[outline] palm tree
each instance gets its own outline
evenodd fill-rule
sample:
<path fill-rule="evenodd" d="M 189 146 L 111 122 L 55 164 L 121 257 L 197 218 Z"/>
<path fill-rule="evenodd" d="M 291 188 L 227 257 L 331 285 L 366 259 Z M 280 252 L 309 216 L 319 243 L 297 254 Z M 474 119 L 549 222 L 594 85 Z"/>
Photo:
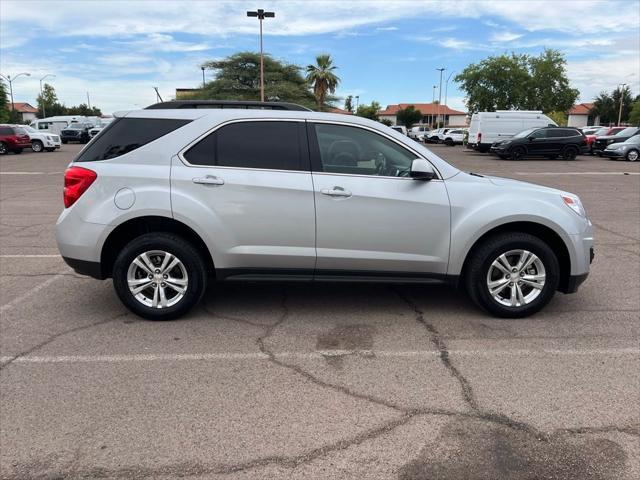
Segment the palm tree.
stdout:
<path fill-rule="evenodd" d="M 334 93 L 340 80 L 334 72 L 336 68 L 329 54 L 321 54 L 316 57 L 316 65 L 308 65 L 306 68 L 307 75 L 306 80 L 313 87 L 313 91 L 319 111 L 321 111 L 328 93 Z"/>

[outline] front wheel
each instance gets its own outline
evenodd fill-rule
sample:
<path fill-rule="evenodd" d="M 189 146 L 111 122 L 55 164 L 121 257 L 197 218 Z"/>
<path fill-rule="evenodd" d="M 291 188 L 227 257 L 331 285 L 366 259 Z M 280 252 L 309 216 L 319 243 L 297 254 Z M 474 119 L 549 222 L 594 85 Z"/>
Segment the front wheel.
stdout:
<path fill-rule="evenodd" d="M 141 236 L 133 240 L 122 249 L 115 262 L 113 272 L 113 281 L 116 292 L 125 306 L 134 313 L 149 320 L 166 320 L 178 318 L 187 312 L 199 302 L 205 291 L 207 278 L 204 259 L 195 247 L 181 237 L 168 233 L 149 233 Z"/>
<path fill-rule="evenodd" d="M 559 264 L 557 258 L 549 246 L 539 238 L 525 233 L 512 232 L 491 237 L 476 249 L 465 269 L 465 283 L 467 291 L 474 302 L 495 316 L 507 318 L 521 318 L 534 314 L 544 307 L 553 297 L 559 282 Z"/>
<path fill-rule="evenodd" d="M 577 156 L 578 152 L 578 150 L 574 147 L 569 146 L 565 148 L 562 154 L 562 156 L 564 160 L 575 160 Z"/>
<path fill-rule="evenodd" d="M 7 153 L 8 150 L 6 145 L 4 142 L 0 142 L 0 155 L 8 154 Z"/>
<path fill-rule="evenodd" d="M 39 153 L 43 151 L 44 149 L 43 143 L 42 142 L 38 140 L 34 140 L 32 143 L 32 150 L 37 153 Z"/>
<path fill-rule="evenodd" d="M 638 160 L 639 156 L 639 151 L 635 149 L 630 149 L 626 155 L 626 159 L 629 161 L 634 162 Z"/>
<path fill-rule="evenodd" d="M 522 147 L 515 147 L 511 150 L 510 157 L 513 160 L 521 160 L 523 159 L 526 152 L 524 148 Z"/>
<path fill-rule="evenodd" d="M 67 144 L 68 142 L 68 141 L 63 139 L 62 141 L 61 139 L 61 143 L 63 144 Z"/>

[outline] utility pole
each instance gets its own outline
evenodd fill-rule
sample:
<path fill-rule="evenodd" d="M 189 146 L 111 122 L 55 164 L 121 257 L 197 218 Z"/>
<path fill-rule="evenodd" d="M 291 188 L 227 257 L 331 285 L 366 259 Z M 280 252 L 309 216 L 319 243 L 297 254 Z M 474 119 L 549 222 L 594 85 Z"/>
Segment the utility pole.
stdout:
<path fill-rule="evenodd" d="M 258 11 L 247 11 L 247 17 L 256 17 L 259 19 L 260 29 L 260 82 L 261 102 L 264 102 L 264 65 L 263 42 L 263 27 L 262 23 L 265 18 L 271 18 L 275 17 L 275 12 L 268 12 L 261 9 L 256 10 Z"/>
<path fill-rule="evenodd" d="M 437 86 L 435 85 L 433 86 L 432 99 L 432 103 L 435 103 L 435 94 Z"/>
<path fill-rule="evenodd" d="M 159 93 L 158 88 L 159 87 L 153 87 L 156 93 L 158 103 L 159 102 L 163 102 L 162 98 Z"/>
<path fill-rule="evenodd" d="M 356 106 L 355 108 L 356 114 L 357 114 L 359 103 L 359 95 L 356 95 L 355 98 L 356 102 Z"/>
<path fill-rule="evenodd" d="M 627 86 L 623 83 L 618 86 L 619 87 L 620 97 L 619 114 L 618 119 L 617 126 L 620 126 L 621 120 L 621 116 L 623 103 L 624 91 L 623 87 Z"/>
<path fill-rule="evenodd" d="M 91 110 L 91 105 L 90 100 L 89 93 L 88 91 L 86 92 L 87 96 L 87 105 L 89 110 Z"/>
<path fill-rule="evenodd" d="M 442 77 L 443 71 L 447 70 L 444 68 L 438 68 L 435 70 L 440 71 L 439 97 L 438 112 L 438 121 L 437 119 L 438 128 L 440 128 L 440 116 L 441 106 L 442 94 L 441 96 Z"/>
<path fill-rule="evenodd" d="M 56 76 L 52 74 L 48 74 L 46 75 L 40 79 L 40 95 L 42 102 L 42 118 L 46 118 L 45 108 L 45 104 L 43 96 L 43 84 L 42 82 L 48 77 L 54 77 Z"/>

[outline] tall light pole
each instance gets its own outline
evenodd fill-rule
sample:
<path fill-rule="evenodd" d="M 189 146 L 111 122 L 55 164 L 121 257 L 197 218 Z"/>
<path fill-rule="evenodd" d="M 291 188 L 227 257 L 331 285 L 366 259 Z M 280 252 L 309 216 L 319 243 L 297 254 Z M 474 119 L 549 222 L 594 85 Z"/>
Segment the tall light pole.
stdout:
<path fill-rule="evenodd" d="M 620 126 L 621 121 L 621 117 L 623 102 L 623 95 L 624 91 L 623 88 L 628 84 L 623 83 L 618 86 L 619 87 L 620 97 L 619 114 L 618 119 L 617 126 Z"/>
<path fill-rule="evenodd" d="M 438 121 L 437 119 L 438 128 L 440 128 L 440 117 L 441 104 L 442 94 L 441 96 L 442 77 L 443 71 L 447 70 L 444 68 L 438 68 L 435 70 L 440 71 L 439 97 L 438 112 Z"/>
<path fill-rule="evenodd" d="M 205 85 L 205 67 L 203 66 L 201 66 L 202 74 L 202 87 L 204 91 Z"/>
<path fill-rule="evenodd" d="M 448 85 L 450 79 L 454 72 L 452 71 L 448 77 L 445 84 L 445 100 L 444 105 L 447 106 Z"/>
<path fill-rule="evenodd" d="M 260 82 L 261 98 L 261 102 L 264 102 L 264 66 L 263 43 L 263 28 L 262 23 L 265 18 L 271 18 L 275 17 L 275 12 L 268 12 L 261 9 L 256 10 L 258 11 L 247 11 L 247 17 L 256 17 L 259 19 L 260 27 Z"/>
<path fill-rule="evenodd" d="M 56 76 L 52 74 L 46 74 L 46 75 L 39 79 L 40 87 L 40 95 L 42 103 L 42 118 L 46 118 L 45 108 L 45 104 L 43 96 L 43 82 L 46 78 L 50 77 L 53 78 Z"/>
<path fill-rule="evenodd" d="M 0 76 L 8 81 L 10 89 L 10 93 L 12 109 L 12 112 L 15 111 L 14 100 L 13 96 L 12 83 L 14 81 L 19 77 L 23 75 L 25 76 L 29 76 L 32 74 L 24 72 L 14 76 L 12 79 L 10 75 L 5 76 L 1 74 L 0 75 Z"/>
<path fill-rule="evenodd" d="M 359 103 L 359 95 L 357 95 L 355 96 L 356 104 L 356 114 L 357 114 Z"/>
<path fill-rule="evenodd" d="M 435 103 L 435 94 L 437 87 L 436 85 L 433 86 L 432 99 L 432 103 Z"/>

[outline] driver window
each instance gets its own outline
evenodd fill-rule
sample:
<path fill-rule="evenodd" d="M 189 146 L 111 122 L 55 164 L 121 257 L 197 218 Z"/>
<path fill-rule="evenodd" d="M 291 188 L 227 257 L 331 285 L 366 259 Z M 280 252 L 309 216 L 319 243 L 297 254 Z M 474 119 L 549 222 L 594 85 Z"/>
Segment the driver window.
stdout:
<path fill-rule="evenodd" d="M 536 130 L 538 131 L 534 131 L 530 136 L 530 137 L 537 138 L 547 138 L 547 134 L 546 130 Z"/>
<path fill-rule="evenodd" d="M 319 147 L 322 172 L 382 176 L 408 176 L 412 162 L 416 156 L 383 136 L 361 128 L 341 125 L 323 124 L 314 124 Z"/>

